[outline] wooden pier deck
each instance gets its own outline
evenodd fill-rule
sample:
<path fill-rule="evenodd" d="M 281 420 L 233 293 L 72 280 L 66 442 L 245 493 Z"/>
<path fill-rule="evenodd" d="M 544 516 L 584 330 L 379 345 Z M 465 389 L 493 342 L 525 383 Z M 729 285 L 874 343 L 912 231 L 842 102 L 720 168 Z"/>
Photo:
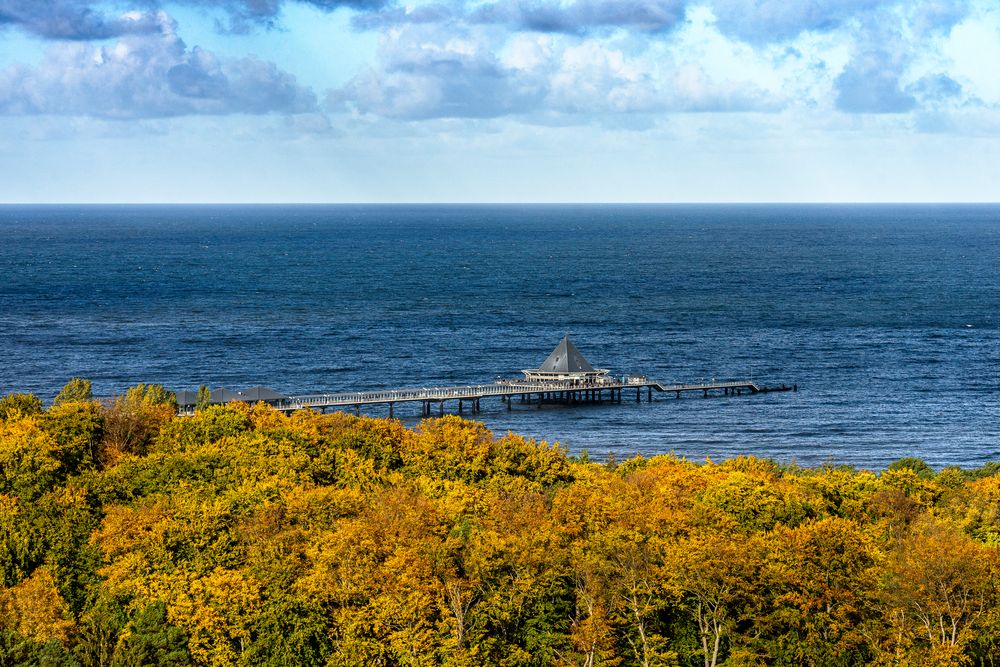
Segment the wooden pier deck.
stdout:
<path fill-rule="evenodd" d="M 738 379 L 678 384 L 664 384 L 641 377 L 609 378 L 599 382 L 582 383 L 578 381 L 552 381 L 536 382 L 521 380 L 504 380 L 489 384 L 462 386 L 382 390 L 293 396 L 270 404 L 276 409 L 288 413 L 304 409 L 324 410 L 349 408 L 359 413 L 363 406 L 387 405 L 391 417 L 396 404 L 420 402 L 422 416 L 431 416 L 434 404 L 443 415 L 447 401 L 455 403 L 460 414 L 467 405 L 473 413 L 479 412 L 481 399 L 494 397 L 502 400 L 508 410 L 512 410 L 514 402 L 539 406 L 547 404 L 621 403 L 623 399 L 641 401 L 645 389 L 647 401 L 652 402 L 653 392 L 671 394 L 678 398 L 684 393 L 699 392 L 706 398 L 712 393 L 727 395 L 740 395 L 794 390 L 798 387 L 767 388 L 749 380 Z M 185 410 L 180 414 L 192 414 L 194 410 Z"/>

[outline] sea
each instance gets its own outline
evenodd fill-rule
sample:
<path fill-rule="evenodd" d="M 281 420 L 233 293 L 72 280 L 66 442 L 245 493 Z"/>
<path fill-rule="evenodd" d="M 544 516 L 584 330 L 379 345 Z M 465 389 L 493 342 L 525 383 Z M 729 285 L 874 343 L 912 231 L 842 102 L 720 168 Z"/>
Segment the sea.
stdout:
<path fill-rule="evenodd" d="M 0 394 L 30 391 L 48 402 L 71 376 L 88 377 L 98 395 L 114 395 L 137 383 L 158 383 L 175 390 L 225 386 L 234 390 L 262 384 L 288 394 L 487 383 L 539 365 L 566 333 L 594 366 L 671 383 L 739 377 L 767 385 L 796 385 L 799 391 L 731 397 L 655 394 L 652 404 L 626 394 L 621 404 L 506 408 L 498 399 L 486 399 L 476 417 L 497 434 L 512 431 L 599 459 L 673 454 L 695 460 L 751 455 L 804 466 L 845 465 L 877 470 L 902 457 L 918 456 L 932 466 L 977 467 L 1000 456 L 1000 205 L 276 205 L 272 206 L 0 206 Z M 410 426 L 420 424 L 420 405 L 396 406 L 395 415 Z M 363 413 L 383 417 L 387 409 L 371 406 Z"/>

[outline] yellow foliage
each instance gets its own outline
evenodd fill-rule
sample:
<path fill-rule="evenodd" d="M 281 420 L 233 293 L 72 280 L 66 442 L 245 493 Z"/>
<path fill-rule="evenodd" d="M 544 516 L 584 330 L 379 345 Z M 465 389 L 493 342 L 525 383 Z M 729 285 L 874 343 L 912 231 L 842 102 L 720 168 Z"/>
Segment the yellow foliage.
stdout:
<path fill-rule="evenodd" d="M 124 629 L 138 611 L 162 601 L 173 633 L 182 630 L 192 658 L 199 665 L 273 664 L 510 666 L 527 664 L 638 665 L 714 664 L 751 665 L 958 664 L 997 652 L 1000 621 L 1000 476 L 967 483 L 959 472 L 922 477 L 906 466 L 876 475 L 844 469 L 792 470 L 751 457 L 697 464 L 672 456 L 633 459 L 617 467 L 569 460 L 561 449 L 512 434 L 496 437 L 484 425 L 454 417 L 426 420 L 413 431 L 396 421 L 303 411 L 288 417 L 260 405 L 213 406 L 189 418 L 166 417 L 145 393 L 126 402 L 144 431 L 104 459 L 105 468 L 67 468 L 64 441 L 81 450 L 75 433 L 99 434 L 101 414 L 61 407 L 47 415 L 13 417 L 0 425 L 0 561 L 8 588 L 0 589 L 0 626 L 34 640 L 72 643 L 96 628 L 74 627 L 67 600 L 81 619 L 92 619 L 91 599 L 107 605 L 106 619 L 121 612 Z M 66 428 L 47 434 L 50 419 Z"/>
<path fill-rule="evenodd" d="M 170 591 L 169 619 L 187 631 L 189 639 L 188 647 L 193 658 L 202 664 L 221 665 L 231 665 L 236 663 L 250 641 L 249 620 L 260 610 L 262 585 L 254 578 L 237 571 L 217 568 L 203 576 L 191 578 L 185 585 Z"/>
<path fill-rule="evenodd" d="M 1000 475 L 993 475 L 975 481 L 969 484 L 969 488 L 977 495 L 992 503 L 1000 503 Z"/>
<path fill-rule="evenodd" d="M 55 579 L 48 567 L 37 568 L 30 577 L 11 589 L 0 589 L 0 626 L 17 632 L 24 636 L 40 642 L 55 640 L 65 644 L 74 625 L 69 609 L 56 587 Z"/>
<path fill-rule="evenodd" d="M 253 428 L 259 431 L 270 431 L 285 430 L 289 428 L 291 419 L 282 413 L 272 409 L 263 402 L 259 402 L 253 405 L 247 413 Z"/>
<path fill-rule="evenodd" d="M 53 481 L 60 468 L 60 462 L 57 457 L 59 448 L 54 439 L 40 428 L 36 417 L 28 417 L 17 420 L 0 423 L 0 492 L 12 492 L 19 495 L 33 498 L 45 492 Z"/>
<path fill-rule="evenodd" d="M 865 520 L 868 507 L 868 501 L 879 488 L 878 476 L 866 471 L 856 471 L 834 468 L 822 468 L 818 470 L 805 472 L 799 483 L 812 495 L 816 496 L 818 501 L 826 512 L 834 515 L 861 521 Z"/>
<path fill-rule="evenodd" d="M 0 526 L 5 527 L 9 527 L 20 513 L 18 499 L 15 495 L 0 494 Z"/>
<path fill-rule="evenodd" d="M 889 564 L 889 574 L 896 602 L 911 621 L 914 635 L 927 642 L 933 654 L 949 654 L 952 647 L 961 647 L 973 638 L 975 624 L 1000 601 L 994 575 L 1000 566 L 1000 555 L 995 548 L 977 543 L 950 524 L 932 517 L 926 517 L 917 522 L 908 538 L 901 542 Z"/>
<path fill-rule="evenodd" d="M 741 455 L 724 461 L 717 467 L 723 471 L 727 471 L 740 472 L 759 477 L 775 480 L 780 476 L 778 467 L 774 461 L 754 457 Z"/>
<path fill-rule="evenodd" d="M 769 472 L 747 472 L 736 470 L 720 476 L 718 472 L 714 472 L 715 482 L 705 489 L 700 496 L 701 501 L 709 511 L 706 517 L 711 521 L 720 521 L 722 526 L 733 520 L 737 526 L 752 530 L 767 530 L 778 524 L 795 525 L 807 518 L 813 511 L 800 486 L 773 477 Z"/>
<path fill-rule="evenodd" d="M 885 470 L 879 477 L 879 484 L 883 489 L 899 491 L 922 507 L 928 507 L 932 505 L 940 493 L 940 488 L 931 480 L 923 479 L 913 470 L 909 468 L 902 468 L 895 470 Z"/>

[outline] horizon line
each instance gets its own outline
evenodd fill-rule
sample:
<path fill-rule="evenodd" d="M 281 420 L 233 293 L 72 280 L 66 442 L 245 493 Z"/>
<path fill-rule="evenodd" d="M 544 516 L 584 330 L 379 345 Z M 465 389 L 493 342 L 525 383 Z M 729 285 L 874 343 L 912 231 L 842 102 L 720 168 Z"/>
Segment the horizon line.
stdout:
<path fill-rule="evenodd" d="M 0 207 L 65 206 L 269 206 L 991 206 L 1000 205 L 1000 200 L 932 201 L 878 201 L 527 201 L 515 202 L 493 201 L 403 201 L 395 202 L 373 201 L 196 201 L 171 202 L 141 201 L 61 202 L 0 202 Z"/>

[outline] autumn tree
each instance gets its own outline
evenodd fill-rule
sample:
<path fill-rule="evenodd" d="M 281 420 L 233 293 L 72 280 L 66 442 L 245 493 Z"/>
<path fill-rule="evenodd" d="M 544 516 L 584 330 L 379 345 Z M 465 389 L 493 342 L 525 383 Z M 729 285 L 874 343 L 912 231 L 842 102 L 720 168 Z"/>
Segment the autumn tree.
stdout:
<path fill-rule="evenodd" d="M 774 664 L 826 666 L 854 664 L 866 656 L 866 640 L 862 626 L 866 620 L 877 615 L 880 567 L 884 557 L 877 545 L 853 522 L 835 516 L 808 522 L 794 528 L 779 528 L 765 538 L 768 552 L 764 575 L 768 588 L 769 599 L 763 601 L 766 614 L 760 618 L 756 629 L 760 636 L 756 643 Z"/>
<path fill-rule="evenodd" d="M 54 406 L 72 402 L 84 402 L 92 400 L 93 396 L 92 391 L 92 384 L 89 380 L 77 377 L 74 377 L 68 381 L 56 396 L 53 401 Z"/>
<path fill-rule="evenodd" d="M 43 406 L 42 401 L 32 394 L 25 394 L 13 393 L 3 396 L 0 400 L 0 421 L 6 420 L 15 419 L 21 416 L 29 416 L 38 414 L 42 412 Z"/>
<path fill-rule="evenodd" d="M 0 418 L 0 665 L 361 665 L 707 667 L 763 665 L 813 667 L 987 665 L 1000 651 L 1000 478 L 995 467 L 930 475 L 909 463 L 877 474 L 834 465 L 810 470 L 749 457 L 699 464 L 671 456 L 637 457 L 612 466 L 568 457 L 562 449 L 515 435 L 494 436 L 484 425 L 449 416 L 409 430 L 397 421 L 301 411 L 289 417 L 261 405 L 211 406 L 189 417 L 177 417 L 166 390 L 141 385 L 106 409 L 92 401 L 67 401 L 43 410 L 29 401 Z"/>
<path fill-rule="evenodd" d="M 29 417 L 13 421 L 0 422 L 0 493 L 13 494 L 28 502 L 33 501 L 42 495 L 61 479 L 63 473 L 59 445 L 50 435 L 40 428 L 37 417 Z"/>
<path fill-rule="evenodd" d="M 56 455 L 68 475 L 77 474 L 95 467 L 98 461 L 101 443 L 104 437 L 105 425 L 105 414 L 97 402 L 67 402 L 53 406 L 39 417 L 39 426 L 52 437 L 58 446 Z"/>
<path fill-rule="evenodd" d="M 123 454 L 143 454 L 152 438 L 163 424 L 169 422 L 176 412 L 176 396 L 159 385 L 150 385 L 140 384 L 128 389 L 124 395 L 117 398 L 115 402 L 105 413 L 105 430 L 101 457 L 104 464 L 112 463 Z"/>
<path fill-rule="evenodd" d="M 923 664 L 950 665 L 959 660 L 965 646 L 971 642 L 981 621 L 998 604 L 996 572 L 998 556 L 995 548 L 977 543 L 946 522 L 928 516 L 917 523 L 908 537 L 900 542 L 888 564 L 887 576 L 891 603 L 899 609 L 914 642 L 916 655 Z"/>
<path fill-rule="evenodd" d="M 55 641 L 65 645 L 68 640 L 74 624 L 68 607 L 57 590 L 55 579 L 48 568 L 40 567 L 31 576 L 9 590 L 0 592 L 0 626 L 13 629 L 23 636 L 42 642 Z"/>
<path fill-rule="evenodd" d="M 715 530 L 701 529 L 674 544 L 670 558 L 671 584 L 695 624 L 700 644 L 700 655 L 705 667 L 716 667 L 727 653 L 731 654 L 741 643 L 741 632 L 753 618 L 755 609 L 763 592 L 758 587 L 763 563 L 761 545 L 757 538 L 736 532 L 722 533 Z"/>

